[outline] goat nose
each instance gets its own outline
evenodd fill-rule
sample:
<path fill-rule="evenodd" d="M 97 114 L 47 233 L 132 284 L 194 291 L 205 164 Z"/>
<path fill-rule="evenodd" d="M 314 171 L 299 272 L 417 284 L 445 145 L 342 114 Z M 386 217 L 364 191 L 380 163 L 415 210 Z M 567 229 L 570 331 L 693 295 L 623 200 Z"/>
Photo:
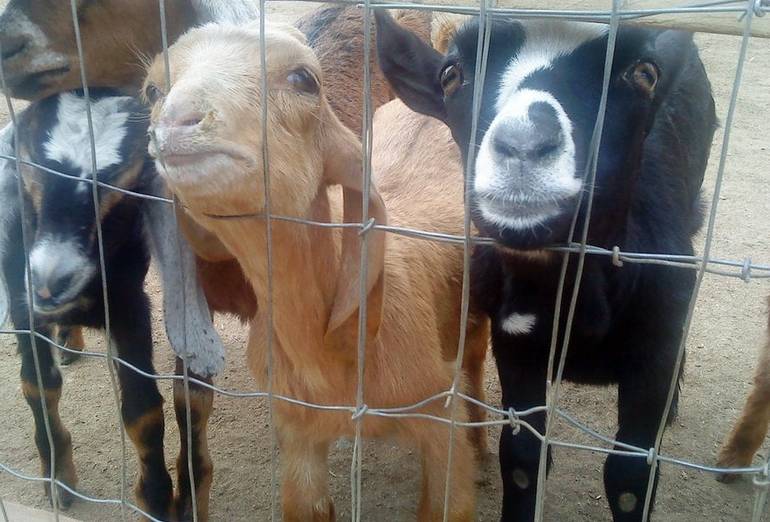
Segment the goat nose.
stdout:
<path fill-rule="evenodd" d="M 495 153 L 500 157 L 506 159 L 517 159 L 523 161 L 536 162 L 544 160 L 559 149 L 563 143 L 563 133 L 556 112 L 550 104 L 538 102 L 531 105 L 528 110 L 528 121 L 517 120 L 513 122 L 505 123 L 496 129 L 492 139 L 492 146 Z"/>
<path fill-rule="evenodd" d="M 33 270 L 32 279 L 36 295 L 43 303 L 54 302 L 69 290 L 72 283 L 74 274 L 69 271 L 61 271 L 53 270 L 46 274 L 41 274 Z"/>

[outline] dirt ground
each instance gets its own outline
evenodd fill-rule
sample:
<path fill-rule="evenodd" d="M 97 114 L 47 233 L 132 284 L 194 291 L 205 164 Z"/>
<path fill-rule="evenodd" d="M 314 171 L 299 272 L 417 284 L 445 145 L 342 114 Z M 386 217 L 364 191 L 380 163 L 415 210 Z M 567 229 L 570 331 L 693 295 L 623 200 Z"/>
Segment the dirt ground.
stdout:
<path fill-rule="evenodd" d="M 668 455 L 703 464 L 713 464 L 720 443 L 738 413 L 750 385 L 755 359 L 764 338 L 765 298 L 770 287 L 759 279 L 750 282 L 710 275 L 704 280 L 691 333 L 679 418 L 667 432 L 662 451 Z M 767 40 L 751 43 L 719 208 L 714 257 L 770 262 L 770 237 L 768 173 L 770 158 L 767 139 L 770 128 L 770 56 Z M 210 446 L 215 467 L 211 504 L 211 520 L 269 520 L 270 490 L 270 439 L 265 404 L 263 400 L 217 397 L 210 425 Z M 116 407 L 103 359 L 87 359 L 63 369 L 65 384 L 60 414 L 71 431 L 82 493 L 101 498 L 120 498 L 122 457 Z M 723 521 L 749 520 L 755 489 L 747 478 L 730 486 L 717 483 L 712 475 L 663 464 L 654 519 L 662 521 L 716 520 Z M 418 483 L 417 459 L 408 451 L 386 443 L 367 443 L 364 461 L 364 521 L 412 520 L 416 511 Z M 547 484 L 546 519 L 554 521 L 609 520 L 609 512 L 603 495 L 601 454 L 557 448 L 552 474 Z M 32 418 L 20 391 L 14 337 L 0 336 L 0 462 L 28 475 L 39 474 L 38 459 L 32 438 Z M 740 43 L 737 37 L 698 35 L 697 40 L 713 84 L 719 115 L 724 121 Z M 616 389 L 566 386 L 561 406 L 602 434 L 614 434 Z M 220 316 L 216 321 L 228 350 L 227 367 L 216 383 L 230 390 L 253 390 L 257 387 L 244 366 L 245 327 Z M 494 454 L 479 474 L 478 520 L 488 521 L 498 519 L 501 491 L 496 459 L 498 430 L 489 429 L 489 442 Z M 330 481 L 340 520 L 350 519 L 349 471 L 353 445 L 342 441 L 332 452 Z M 0 472 L 0 498 L 35 507 L 48 507 L 41 486 Z M 159 372 L 167 374 L 173 371 L 173 362 L 160 319 L 161 293 L 154 270 L 147 285 L 154 304 L 155 358 Z M 118 508 L 77 501 L 67 514 L 81 520 L 112 520 L 120 517 Z M 167 401 L 167 459 L 174 462 L 179 443 L 170 401 L 171 383 L 161 380 L 160 388 Z M 704 191 L 710 201 L 722 139 L 723 129 L 718 130 Z M 274 19 L 290 20 L 308 6 L 282 3 L 270 10 Z M 487 364 L 487 391 L 490 404 L 499 403 L 499 390 L 493 364 Z M 558 439 L 589 443 L 587 437 L 561 425 L 556 431 Z M 89 332 L 87 346 L 95 352 L 105 350 L 102 333 Z M 127 446 L 129 497 L 136 469 L 133 449 Z M 768 454 L 765 446 L 757 461 Z"/>

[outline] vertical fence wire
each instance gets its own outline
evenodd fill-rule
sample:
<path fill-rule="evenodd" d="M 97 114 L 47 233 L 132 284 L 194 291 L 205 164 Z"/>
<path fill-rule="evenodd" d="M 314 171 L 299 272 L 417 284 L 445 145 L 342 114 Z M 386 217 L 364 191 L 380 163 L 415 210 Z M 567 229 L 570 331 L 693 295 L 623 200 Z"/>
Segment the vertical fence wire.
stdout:
<path fill-rule="evenodd" d="M 25 266 L 25 283 L 27 292 L 27 315 L 29 323 L 29 335 L 35 373 L 46 436 L 49 446 L 50 469 L 48 478 L 50 489 L 50 497 L 55 521 L 59 522 L 60 510 L 56 480 L 56 453 L 50 418 L 40 365 L 37 341 L 35 334 L 34 305 L 34 291 L 31 278 L 30 255 L 30 243 L 32 239 L 24 211 L 25 203 L 19 132 L 18 121 L 14 107 L 8 91 L 2 63 L 0 59 L 0 82 L 6 101 L 9 114 L 13 128 L 14 151 L 17 180 L 17 193 L 19 200 L 19 210 Z M 50 349 L 47 343 L 43 349 Z"/>
<path fill-rule="evenodd" d="M 195 471 L 192 458 L 193 442 L 192 417 L 190 395 L 189 370 L 187 348 L 187 321 L 183 320 L 182 342 L 185 353 L 176 355 L 182 360 L 183 388 L 185 407 L 186 439 L 187 448 L 186 463 L 188 471 L 188 476 L 193 522 L 198 522 L 198 510 L 195 479 Z M 162 52 L 164 68 L 165 92 L 169 93 L 171 85 L 168 34 L 165 4 L 165 0 L 158 0 L 161 34 Z M 182 247 L 180 234 L 176 234 L 174 238 L 178 259 L 182 260 Z M 180 286 L 182 294 L 182 313 L 185 313 L 187 300 L 186 286 L 182 280 Z M 178 230 L 177 220 L 176 200 L 172 198 L 172 212 L 174 224 Z M 180 279 L 184 278 L 182 270 L 178 272 Z M 181 491 L 181 483 L 178 487 Z M 176 400 L 174 405 L 176 409 Z"/>
<path fill-rule="evenodd" d="M 358 322 L 357 355 L 356 409 L 353 419 L 355 424 L 355 433 L 351 466 L 351 518 L 353 522 L 361 522 L 361 516 L 362 502 L 363 444 L 362 435 L 364 416 L 366 409 L 364 391 L 366 343 L 367 337 L 368 294 L 367 290 L 368 268 L 368 247 L 371 228 L 368 224 L 369 218 L 369 199 L 371 187 L 372 160 L 372 98 L 370 61 L 371 53 L 372 22 L 370 0 L 363 0 L 363 91 L 362 142 L 362 208 L 360 242 L 359 299 Z"/>
<path fill-rule="evenodd" d="M 98 170 L 95 140 L 89 90 L 86 71 L 86 66 L 76 0 L 70 0 L 71 15 L 74 28 L 82 87 L 83 87 L 89 137 L 90 153 L 92 172 L 92 195 L 94 207 L 96 234 L 98 245 L 99 262 L 105 324 L 105 343 L 107 355 L 107 367 L 114 399 L 117 407 L 121 446 L 121 516 L 124 521 L 126 517 L 127 461 L 126 435 L 124 422 L 121 413 L 121 399 L 117 383 L 114 359 L 114 348 L 112 344 L 110 321 L 110 309 L 108 299 L 107 279 L 103 237 L 99 207 L 100 203 L 98 182 Z"/>
<path fill-rule="evenodd" d="M 659 462 L 659 452 L 678 381 L 678 377 L 686 347 L 701 285 L 705 275 L 705 271 L 711 251 L 716 222 L 719 199 L 723 182 L 733 123 L 750 37 L 755 4 L 755 0 L 746 0 L 746 8 L 744 20 L 743 32 L 727 114 L 725 121 L 725 128 L 711 204 L 702 256 L 703 260 L 697 274 L 696 280 L 689 303 L 675 365 L 673 370 L 666 401 L 659 423 L 654 446 L 650 451 L 651 461 L 643 514 L 645 520 L 649 515 L 651 508 L 653 487 Z"/>
<path fill-rule="evenodd" d="M 4 500 L 2 496 L 0 496 L 0 514 L 1 514 L 3 518 L 3 522 L 11 522 L 9 517 L 8 516 L 6 509 Z"/>
<path fill-rule="evenodd" d="M 457 390 L 461 378 L 465 351 L 470 297 L 470 275 L 471 253 L 473 246 L 471 234 L 471 198 L 472 186 L 470 177 L 464 175 L 463 222 L 463 270 L 459 338 L 452 385 L 448 395 L 446 404 L 451 406 L 450 415 L 448 454 L 444 496 L 443 522 L 449 522 L 449 504 L 451 491 L 452 469 L 454 457 L 454 445 L 456 424 Z M 475 141 L 478 127 L 484 83 L 486 75 L 491 29 L 491 23 L 487 10 L 489 0 L 480 0 L 479 24 L 472 104 L 471 125 L 471 141 L 468 147 L 465 168 L 465 172 L 470 172 L 475 161 L 476 153 Z"/>
<path fill-rule="evenodd" d="M 583 187 L 587 187 L 586 211 L 583 222 L 574 284 L 564 329 L 564 333 L 555 382 L 551 383 L 551 378 L 559 325 L 560 314 L 554 313 L 553 335 L 546 378 L 546 411 L 545 430 L 539 457 L 535 512 L 535 521 L 542 521 L 546 482 L 548 449 L 553 425 L 553 415 L 558 403 L 574 317 L 581 284 L 586 253 L 587 239 L 593 205 L 593 200 L 598 162 L 604 123 L 617 35 L 619 27 L 619 10 L 621 0 L 612 0 L 612 7 L 604 66 L 601 96 L 590 147 L 590 155 Z M 557 291 L 558 299 L 556 303 L 556 311 L 561 309 L 564 286 L 569 259 L 564 259 Z M 574 232 L 580 209 L 579 203 L 576 207 L 570 232 L 570 237 Z M 572 242 L 572 236 L 567 241 Z"/>
<path fill-rule="evenodd" d="M 276 521 L 277 493 L 277 472 L 278 444 L 274 421 L 274 413 L 273 369 L 274 364 L 273 343 L 274 326 L 273 321 L 273 300 L 274 296 L 273 281 L 273 247 L 272 234 L 271 187 L 269 171 L 268 122 L 269 87 L 268 79 L 265 32 L 266 14 L 266 0 L 260 0 L 259 19 L 260 47 L 261 89 L 262 96 L 261 113 L 262 157 L 265 223 L 266 231 L 267 281 L 267 303 L 259 303 L 259 307 L 266 306 L 267 326 L 266 337 L 267 361 L 267 375 L 268 421 L 271 440 L 271 451 L 270 468 L 271 486 L 270 517 L 272 522 Z"/>

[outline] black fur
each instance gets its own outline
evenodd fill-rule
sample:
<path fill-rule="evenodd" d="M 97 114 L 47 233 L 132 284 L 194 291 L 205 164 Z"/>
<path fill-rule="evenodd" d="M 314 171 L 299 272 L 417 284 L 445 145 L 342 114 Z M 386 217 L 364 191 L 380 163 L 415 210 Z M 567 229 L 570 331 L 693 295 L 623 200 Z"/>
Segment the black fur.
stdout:
<path fill-rule="evenodd" d="M 109 209 L 103 205 L 111 191 L 100 187 L 108 301 L 113 348 L 119 357 L 147 373 L 153 374 L 151 327 L 149 298 L 144 290 L 144 281 L 149 267 L 150 255 L 146 245 L 138 198 L 122 196 Z M 98 267 L 98 245 L 95 232 L 95 215 L 90 184 L 86 190 L 78 189 L 81 183 L 28 167 L 24 167 L 25 197 L 23 208 L 14 217 L 9 228 L 10 251 L 5 253 L 1 267 L 9 289 L 12 322 L 17 329 L 29 329 L 28 301 L 25 278 L 26 261 L 22 238 L 22 219 L 26 220 L 29 246 L 44 235 L 66 238 L 79 245 L 93 264 Z M 98 172 L 98 179 L 106 183 L 117 183 L 126 169 L 139 168 L 139 174 L 120 187 L 142 193 L 150 177 L 156 175 L 151 161 L 146 159 L 147 137 L 147 112 L 137 101 L 125 98 L 120 110 L 132 114 L 125 125 L 126 133 L 121 146 L 121 163 Z M 46 156 L 44 146 L 51 130 L 57 123 L 57 110 L 61 94 L 32 104 L 20 117 L 19 128 L 22 158 L 77 178 L 85 174 L 69 162 L 59 163 Z M 81 326 L 104 329 L 106 324 L 101 275 L 98 270 L 75 299 L 75 306 L 58 315 L 34 315 L 35 330 L 51 338 L 55 324 L 64 327 Z M 145 462 L 149 467 L 142 502 L 153 516 L 168 518 L 172 495 L 172 484 L 163 458 L 163 424 L 142 449 L 152 457 Z M 147 412 L 161 407 L 162 399 L 155 382 L 122 365 L 117 365 L 121 391 L 122 415 L 126 426 L 132 425 Z M 36 341 L 45 391 L 60 390 L 63 378 L 53 358 L 54 347 L 38 337 Z M 18 347 L 22 358 L 21 377 L 26 386 L 38 389 L 30 335 L 17 335 Z M 35 413 L 35 438 L 45 470 L 50 450 L 41 411 L 32 401 L 30 405 Z M 53 429 L 58 463 L 61 455 L 71 451 L 69 435 L 62 424 Z M 91 96 L 94 101 L 119 94 L 115 91 L 94 89 Z M 34 206 L 30 190 L 33 184 L 40 195 L 39 212 Z M 66 504 L 72 499 L 60 496 Z M 16 198 L 16 193 L 2 196 Z M 71 93 L 82 98 L 82 92 Z"/>
<path fill-rule="evenodd" d="M 618 36 L 596 181 L 593 213 L 588 238 L 589 244 L 635 252 L 693 255 L 692 237 L 701 224 L 700 189 L 716 123 L 709 81 L 689 34 L 622 27 Z M 665 404 L 695 278 L 693 270 L 631 263 L 616 268 L 607 256 L 587 256 L 563 378 L 576 382 L 619 386 L 617 440 L 645 448 L 652 447 Z M 559 214 L 530 231 L 503 229 L 483 219 L 471 195 L 475 223 L 482 233 L 497 240 L 499 246 L 475 249 L 472 272 L 474 300 L 485 308 L 493 323 L 492 343 L 503 393 L 503 407 L 521 410 L 545 403 L 547 365 L 561 255 L 545 258 L 532 252 L 566 240 L 576 201 L 565 201 Z M 503 70 L 522 45 L 526 36 L 519 22 L 497 21 L 493 24 L 478 136 L 470 136 L 471 105 L 479 26 L 473 21 L 458 32 L 447 58 L 417 43 L 382 12 L 377 12 L 379 61 L 397 93 L 414 109 L 446 121 L 465 158 L 470 143 L 478 145 L 496 114 L 495 101 Z M 521 87 L 549 91 L 560 102 L 572 122 L 578 173 L 583 173 L 599 102 L 607 36 L 590 41 L 526 78 Z M 525 429 L 515 436 L 507 425 L 500 439 L 500 464 L 504 486 L 503 521 L 525 521 L 533 518 L 540 442 Z M 604 469 L 606 494 L 615 520 L 640 521 L 650 469 L 644 459 L 610 455 Z M 641 95 L 625 74 L 640 62 L 653 63 L 661 75 L 652 96 Z M 445 97 L 439 82 L 441 69 L 450 62 L 462 66 L 465 86 Z M 512 313 L 533 314 L 537 320 L 528 334 L 510 335 L 501 326 Z M 566 280 L 559 340 L 564 338 L 564 323 L 575 277 L 576 257 L 572 256 Z M 637 501 L 628 511 L 621 508 L 620 496 L 628 491 Z M 539 413 L 525 419 L 542 433 L 546 419 Z M 584 212 L 580 213 L 576 230 L 582 230 Z"/>

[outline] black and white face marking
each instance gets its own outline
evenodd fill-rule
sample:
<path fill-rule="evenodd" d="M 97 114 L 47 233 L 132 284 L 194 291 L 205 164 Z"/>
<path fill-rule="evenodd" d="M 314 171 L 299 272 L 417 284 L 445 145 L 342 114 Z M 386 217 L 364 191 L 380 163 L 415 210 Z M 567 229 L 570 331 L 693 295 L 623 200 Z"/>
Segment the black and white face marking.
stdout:
<path fill-rule="evenodd" d="M 96 216 L 93 203 L 92 184 L 77 181 L 92 179 L 91 143 L 86 116 L 86 103 L 82 93 L 65 93 L 38 102 L 25 112 L 21 149 L 30 156 L 29 160 L 70 176 L 66 178 L 24 166 L 24 182 L 35 211 L 35 237 L 30 249 L 30 263 L 35 312 L 40 315 L 60 315 L 75 306 L 81 293 L 98 275 L 98 245 L 96 241 Z M 113 91 L 97 90 L 91 100 L 98 181 L 124 188 L 133 189 L 140 181 L 145 159 L 147 118 L 145 109 L 133 98 L 113 95 Z M 123 194 L 101 188 L 98 214 L 103 222 L 124 198 Z"/>
<path fill-rule="evenodd" d="M 562 214 L 562 203 L 575 197 L 582 188 L 581 173 L 577 172 L 576 148 L 573 135 L 573 123 L 557 97 L 547 88 L 530 86 L 525 82 L 537 72 L 552 69 L 556 61 L 571 54 L 582 45 L 605 36 L 608 30 L 605 25 L 544 21 L 528 21 L 520 23 L 522 43 L 500 70 L 492 72 L 499 79 L 494 101 L 494 116 L 481 141 L 476 160 L 473 187 L 477 210 L 485 221 L 498 227 L 516 230 L 531 230 Z M 579 82 L 580 78 L 564 79 Z"/>

